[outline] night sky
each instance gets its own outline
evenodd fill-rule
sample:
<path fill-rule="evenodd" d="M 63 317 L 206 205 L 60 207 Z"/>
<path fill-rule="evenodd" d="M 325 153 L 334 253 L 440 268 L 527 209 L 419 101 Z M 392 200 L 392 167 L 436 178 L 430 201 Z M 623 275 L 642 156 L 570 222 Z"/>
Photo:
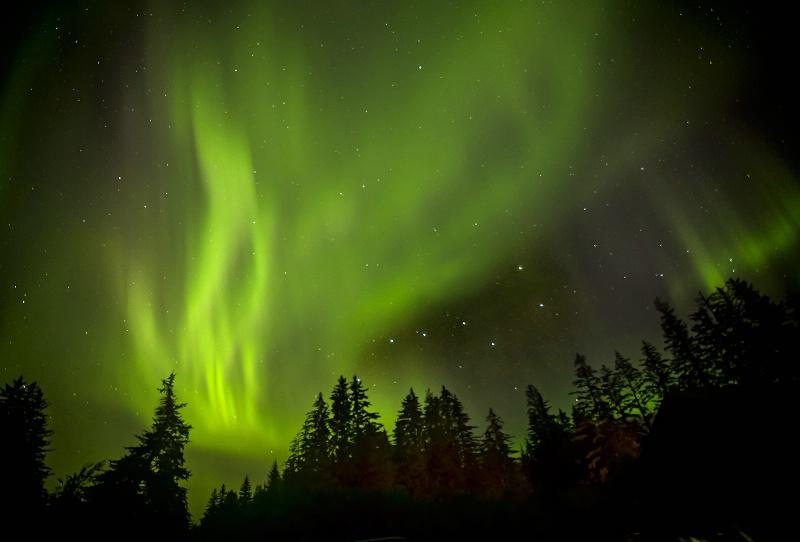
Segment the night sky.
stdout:
<path fill-rule="evenodd" d="M 193 429 L 187 451 L 191 511 L 200 514 L 213 486 L 263 482 L 273 459 L 280 463 L 319 391 L 328 397 L 338 376 L 358 374 L 389 430 L 410 386 L 420 395 L 444 385 L 459 397 L 481 433 L 489 407 L 504 419 L 508 433 L 525 436 L 525 386 L 533 383 L 556 408 L 569 409 L 576 351 L 594 365 L 613 364 L 615 350 L 637 360 L 642 338 L 661 345 L 656 295 L 688 314 L 696 296 L 739 276 L 777 299 L 800 278 L 800 198 L 794 73 L 789 15 L 744 3 L 718 2 L 288 1 L 269 2 L 71 2 L 68 9 L 43 7 L 5 21 L 0 109 L 0 372 L 4 383 L 22 375 L 44 389 L 54 432 L 48 463 L 62 478 L 90 461 L 119 458 L 151 424 L 161 380 L 176 371 L 176 392 Z"/>

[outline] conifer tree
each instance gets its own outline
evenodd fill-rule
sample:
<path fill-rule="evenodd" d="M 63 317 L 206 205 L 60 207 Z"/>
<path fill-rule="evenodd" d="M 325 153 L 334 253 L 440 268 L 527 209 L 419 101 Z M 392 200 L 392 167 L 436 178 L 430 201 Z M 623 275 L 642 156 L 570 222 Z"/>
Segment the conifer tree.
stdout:
<path fill-rule="evenodd" d="M 460 400 L 443 385 L 438 398 L 429 391 L 426 395 L 424 417 L 429 490 L 434 493 L 452 494 L 463 491 L 479 482 L 473 476 L 477 471 L 477 458 L 478 444 L 473 432 L 474 426 L 470 425 L 469 419 Z"/>
<path fill-rule="evenodd" d="M 601 365 L 599 380 L 599 385 L 604 403 L 608 406 L 606 415 L 610 416 L 613 419 L 624 419 L 626 415 L 625 407 L 627 393 L 624 387 L 624 383 L 619 374 L 606 365 Z"/>
<path fill-rule="evenodd" d="M 641 350 L 643 357 L 641 361 L 642 365 L 642 375 L 644 382 L 644 395 L 643 400 L 646 405 L 652 401 L 654 405 L 654 409 L 657 409 L 664 397 L 674 386 L 675 378 L 670 365 L 668 361 L 663 358 L 653 344 L 643 340 Z"/>
<path fill-rule="evenodd" d="M 366 391 L 360 378 L 354 376 L 349 386 L 350 412 L 350 443 L 352 454 L 349 462 L 339 466 L 345 469 L 339 473 L 343 477 L 339 480 L 347 485 L 372 489 L 387 488 L 392 479 L 390 445 L 385 431 L 378 421 L 379 414 L 370 410 L 371 403 L 368 399 Z"/>
<path fill-rule="evenodd" d="M 351 447 L 351 432 L 352 408 L 349 396 L 349 390 L 347 382 L 342 374 L 338 380 L 334 388 L 330 398 L 331 404 L 330 415 L 331 455 L 337 463 L 342 462 L 349 458 L 352 452 Z"/>
<path fill-rule="evenodd" d="M 632 365 L 629 359 L 622 356 L 619 352 L 615 352 L 615 366 L 614 371 L 619 377 L 627 391 L 624 397 L 622 406 L 625 416 L 632 416 L 638 419 L 644 429 L 650 428 L 652 418 L 650 409 L 647 404 L 647 399 L 646 386 L 641 371 Z"/>
<path fill-rule="evenodd" d="M 571 479 L 572 462 L 570 445 L 573 431 L 568 416 L 561 410 L 558 415 L 551 414 L 549 405 L 535 386 L 529 384 L 526 390 L 528 424 L 523 454 L 523 465 L 525 474 L 531 487 L 549 489 Z"/>
<path fill-rule="evenodd" d="M 378 414 L 370 411 L 371 402 L 367 399 L 366 390 L 363 385 L 360 378 L 354 376 L 349 387 L 350 392 L 349 397 L 351 406 L 350 411 L 350 428 L 349 435 L 353 442 L 356 443 L 367 434 L 372 425 L 372 429 L 380 427 L 376 420 L 379 418 Z"/>
<path fill-rule="evenodd" d="M 473 473 L 477 471 L 477 457 L 479 448 L 479 444 L 474 432 L 477 426 L 471 425 L 469 416 L 466 412 L 461 402 L 455 394 L 453 394 L 451 404 L 454 433 L 456 439 L 459 462 L 461 468 L 465 470 L 467 474 Z"/>
<path fill-rule="evenodd" d="M 511 439 L 503 429 L 503 421 L 490 409 L 486 418 L 487 426 L 481 441 L 481 464 L 486 491 L 492 496 L 501 496 L 511 485 L 515 472 L 515 463 L 511 456 L 513 452 L 510 445 Z"/>
<path fill-rule="evenodd" d="M 523 457 L 532 462 L 540 461 L 544 455 L 543 451 L 546 447 L 551 446 L 555 438 L 557 424 L 555 418 L 550 412 L 549 404 L 543 398 L 539 390 L 532 385 L 528 385 L 526 389 L 527 409 L 527 431 Z"/>
<path fill-rule="evenodd" d="M 252 488 L 248 476 L 246 475 L 241 486 L 240 487 L 238 495 L 238 502 L 241 504 L 249 504 L 252 500 Z"/>
<path fill-rule="evenodd" d="M 166 531 L 179 531 L 188 529 L 190 517 L 188 510 L 186 489 L 179 483 L 188 480 L 190 473 L 185 466 L 184 447 L 189 441 L 190 426 L 182 418 L 180 411 L 186 404 L 177 402 L 174 391 L 174 373 L 162 381 L 163 387 L 158 390 L 162 395 L 154 417 L 151 429 L 136 437 L 141 444 L 126 448 L 127 454 L 118 460 L 112 460 L 110 469 L 102 475 L 97 498 L 105 502 L 102 506 L 116 506 L 112 516 L 123 515 L 154 523 Z"/>
<path fill-rule="evenodd" d="M 216 488 L 213 488 L 212 492 L 206 506 L 203 517 L 201 519 L 201 525 L 207 525 L 215 518 L 219 511 L 219 498 L 218 493 Z"/>
<path fill-rule="evenodd" d="M 408 452 L 421 452 L 424 448 L 424 433 L 423 416 L 418 397 L 417 397 L 412 388 L 409 393 L 402 402 L 402 408 L 398 415 L 393 434 L 394 443 L 398 448 Z"/>
<path fill-rule="evenodd" d="M 328 407 L 321 393 L 319 393 L 312 410 L 307 414 L 302 428 L 290 446 L 290 455 L 287 461 L 287 473 L 297 484 L 317 486 L 327 483 L 330 474 L 329 470 L 331 463 L 331 435 L 329 425 Z"/>
<path fill-rule="evenodd" d="M 450 435 L 446 432 L 440 397 L 434 395 L 431 390 L 427 390 L 424 405 L 424 415 L 426 471 L 427 486 L 424 493 L 434 494 L 447 489 L 454 483 L 457 472 L 455 446 Z"/>
<path fill-rule="evenodd" d="M 710 388 L 715 377 L 714 368 L 708 365 L 705 360 L 700 357 L 695 343 L 691 338 L 686 324 L 674 314 L 674 309 L 667 303 L 657 298 L 654 303 L 656 309 L 661 315 L 661 326 L 667 351 L 672 355 L 671 366 L 676 375 L 677 385 L 680 390 L 701 390 Z"/>
<path fill-rule="evenodd" d="M 225 484 L 223 483 L 220 488 L 220 489 L 217 493 L 217 508 L 221 510 L 224 506 L 229 492 L 227 489 Z"/>
<path fill-rule="evenodd" d="M 601 388 L 600 380 L 597 376 L 594 368 L 586 362 L 586 357 L 580 354 L 576 354 L 574 365 L 576 379 L 572 382 L 576 389 L 572 394 L 578 394 L 576 408 L 582 412 L 584 416 L 591 419 L 595 419 L 603 417 L 609 412 L 609 405 L 605 402 Z"/>
<path fill-rule="evenodd" d="M 270 469 L 267 480 L 266 487 L 266 492 L 272 494 L 278 492 L 280 488 L 282 481 L 281 475 L 277 464 L 277 460 L 274 460 Z"/>
<path fill-rule="evenodd" d="M 10 385 L 6 384 L 0 392 L 0 442 L 3 449 L 4 458 L 2 466 L 4 482 L 7 488 L 0 501 L 0 506 L 13 517 L 23 513 L 39 511 L 44 507 L 46 497 L 45 482 L 51 471 L 45 464 L 45 457 L 52 433 L 47 427 L 49 421 L 44 411 L 48 406 L 41 389 L 36 382 L 27 384 L 21 376 Z"/>
<path fill-rule="evenodd" d="M 397 467 L 397 484 L 412 494 L 416 495 L 424 491 L 425 483 L 425 430 L 422 412 L 418 398 L 412 388 L 402 403 L 402 408 L 398 415 L 393 436 L 395 447 L 395 460 Z"/>

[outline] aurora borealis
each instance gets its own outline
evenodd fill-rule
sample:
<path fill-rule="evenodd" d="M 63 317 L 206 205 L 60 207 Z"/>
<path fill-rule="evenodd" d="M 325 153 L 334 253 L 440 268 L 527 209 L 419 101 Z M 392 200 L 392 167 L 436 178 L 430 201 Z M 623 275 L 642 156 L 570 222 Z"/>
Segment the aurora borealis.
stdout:
<path fill-rule="evenodd" d="M 38 12 L 21 29 L 4 74 L 0 106 L 0 367 L 5 383 L 21 375 L 40 384 L 50 402 L 53 449 L 47 460 L 59 477 L 91 461 L 118 457 L 150 423 L 161 379 L 175 370 L 177 398 L 188 403 L 184 418 L 194 427 L 188 449 L 191 507 L 196 514 L 213 486 L 263 480 L 273 459 L 280 462 L 318 392 L 328 395 L 339 374 L 360 376 L 388 428 L 406 392 L 446 386 L 461 398 L 477 426 L 491 407 L 505 420 L 509 433 L 523 435 L 525 385 L 535 384 L 556 407 L 567 408 L 575 351 L 594 364 L 612 363 L 615 349 L 636 360 L 642 338 L 658 343 L 658 319 L 651 302 L 659 295 L 685 312 L 698 290 L 708 291 L 736 274 L 776 298 L 798 285 L 800 204 L 795 139 L 785 138 L 790 110 L 774 91 L 768 44 L 752 31 L 753 14 L 676 2 L 650 8 L 620 2 L 273 2 L 134 2 L 125 7 L 90 1 Z"/>

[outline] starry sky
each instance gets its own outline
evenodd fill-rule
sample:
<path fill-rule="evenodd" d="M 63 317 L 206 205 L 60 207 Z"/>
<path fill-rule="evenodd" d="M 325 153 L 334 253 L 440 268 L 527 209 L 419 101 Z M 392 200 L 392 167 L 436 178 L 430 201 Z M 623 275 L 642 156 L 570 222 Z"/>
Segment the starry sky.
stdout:
<path fill-rule="evenodd" d="M 161 379 L 175 370 L 177 398 L 187 402 L 184 418 L 194 426 L 187 452 L 191 509 L 198 515 L 214 486 L 264 481 L 272 460 L 281 461 L 319 391 L 328 397 L 338 375 L 359 376 L 389 429 L 410 386 L 419 394 L 445 386 L 461 398 L 479 431 L 491 406 L 517 438 L 525 433 L 525 386 L 533 383 L 556 408 L 569 409 L 576 351 L 594 365 L 612 364 L 615 349 L 636 360 L 642 338 L 661 345 L 654 297 L 668 299 L 685 316 L 695 297 L 738 275 L 777 299 L 798 286 L 800 206 L 795 99 L 798 90 L 784 61 L 793 29 L 768 7 L 733 2 L 288 1 L 72 3 L 67 7 L 40 6 L 5 22 L 0 95 L 0 372 L 5 383 L 21 375 L 40 384 L 51 404 L 52 451 L 47 462 L 62 477 L 91 461 L 118 458 L 151 423 Z"/>

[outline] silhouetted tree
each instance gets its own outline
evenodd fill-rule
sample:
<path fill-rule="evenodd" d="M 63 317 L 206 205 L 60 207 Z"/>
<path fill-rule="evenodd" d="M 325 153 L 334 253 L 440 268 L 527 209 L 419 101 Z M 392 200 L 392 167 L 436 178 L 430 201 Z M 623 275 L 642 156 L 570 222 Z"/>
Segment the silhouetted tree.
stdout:
<path fill-rule="evenodd" d="M 378 413 L 370 411 L 371 404 L 367 396 L 368 389 L 364 387 L 360 378 L 354 376 L 349 386 L 350 414 L 350 444 L 352 451 L 349 468 L 346 468 L 345 485 L 352 487 L 358 487 L 371 489 L 388 488 L 393 478 L 391 470 L 391 452 L 388 438 L 381 424 L 377 421 L 379 417 Z"/>
<path fill-rule="evenodd" d="M 136 438 L 140 441 L 139 445 L 126 448 L 128 453 L 119 460 L 112 460 L 110 469 L 102 474 L 97 499 L 104 501 L 103 506 L 112 506 L 117 510 L 110 515 L 136 518 L 141 521 L 152 522 L 165 531 L 180 531 L 188 529 L 190 517 L 188 510 L 186 489 L 179 483 L 189 479 L 190 473 L 185 466 L 184 447 L 189 441 L 190 426 L 182 418 L 180 411 L 186 404 L 177 402 L 174 391 L 174 372 L 168 378 L 162 381 L 163 387 L 158 390 L 162 395 L 153 420 L 152 428 Z"/>
<path fill-rule="evenodd" d="M 238 500 L 240 504 L 249 504 L 252 500 L 252 490 L 248 475 L 247 477 L 246 475 L 239 490 L 238 496 Z"/>
<path fill-rule="evenodd" d="M 65 478 L 57 478 L 58 484 L 55 490 L 52 497 L 53 506 L 58 510 L 64 514 L 74 513 L 88 502 L 91 492 L 96 485 L 100 483 L 100 477 L 105 470 L 106 462 L 102 461 L 88 464 L 84 466 L 76 473 L 69 475 Z"/>
<path fill-rule="evenodd" d="M 266 487 L 266 491 L 271 494 L 280 491 L 281 487 L 282 480 L 280 472 L 277 464 L 277 460 L 274 460 L 270 469 L 267 480 Z"/>
<path fill-rule="evenodd" d="M 623 387 L 624 387 L 621 408 L 624 419 L 632 418 L 637 419 L 645 430 L 651 428 L 652 418 L 651 411 L 647 404 L 648 400 L 648 395 L 646 385 L 641 371 L 636 367 L 631 364 L 630 359 L 624 357 L 617 351 L 615 354 L 615 363 L 614 372 L 618 377 Z"/>
<path fill-rule="evenodd" d="M 330 477 L 331 459 L 331 432 L 329 426 L 329 420 L 328 407 L 321 393 L 319 393 L 311 411 L 307 414 L 302 428 L 290 446 L 290 454 L 286 466 L 286 476 L 291 479 L 293 484 L 305 486 L 319 487 L 327 484 Z"/>
<path fill-rule="evenodd" d="M 646 404 L 653 403 L 654 410 L 657 409 L 664 397 L 675 385 L 675 376 L 669 363 L 669 361 L 664 359 L 654 346 L 650 343 L 643 341 L 641 351 L 644 357 L 642 360 L 642 374 L 645 385 L 644 386 L 645 394 L 643 399 Z"/>
<path fill-rule="evenodd" d="M 569 417 L 560 410 L 559 415 L 551 414 L 549 405 L 543 398 L 539 390 L 532 385 L 528 385 L 526 389 L 527 411 L 527 430 L 522 457 L 525 474 L 531 487 L 551 489 L 560 484 L 564 484 L 571 480 L 573 460 L 570 447 L 572 432 Z"/>
<path fill-rule="evenodd" d="M 424 490 L 426 473 L 425 464 L 425 430 L 422 412 L 418 398 L 412 388 L 402 403 L 402 408 L 398 415 L 393 435 L 395 447 L 395 457 L 397 477 L 396 484 L 415 496 Z"/>
<path fill-rule="evenodd" d="M 465 491 L 468 487 L 477 486 L 479 482 L 475 478 L 478 471 L 478 463 L 477 459 L 478 445 L 473 432 L 474 426 L 470 425 L 468 417 L 459 399 L 443 386 L 439 396 L 434 396 L 429 390 L 426 395 L 423 420 L 425 429 L 425 454 L 427 458 L 429 493 L 453 494 Z"/>
<path fill-rule="evenodd" d="M 729 279 L 726 283 L 707 296 L 700 294 L 696 301 L 698 308 L 690 317 L 692 323 L 692 340 L 699 355 L 708 367 L 714 367 L 719 386 L 738 384 L 750 386 L 761 386 L 779 383 L 795 383 L 797 374 L 796 363 L 787 363 L 786 359 L 797 359 L 798 350 L 796 337 L 797 321 L 791 318 L 786 303 L 773 303 L 768 296 L 762 295 L 746 282 L 738 279 Z"/>
<path fill-rule="evenodd" d="M 434 494 L 452 485 L 457 476 L 457 458 L 455 452 L 455 443 L 445 427 L 445 422 L 442 412 L 441 399 L 433 394 L 430 390 L 427 390 L 424 405 L 425 451 L 427 468 L 427 478 L 428 486 L 425 493 Z"/>
<path fill-rule="evenodd" d="M 479 442 L 474 433 L 477 426 L 471 425 L 469 416 L 464 409 L 463 405 L 454 393 L 451 397 L 450 408 L 452 412 L 451 417 L 457 445 L 456 449 L 459 463 L 462 473 L 464 489 L 473 492 L 479 489 L 480 483 L 478 474 L 479 470 Z M 449 403 L 443 397 L 443 405 L 446 409 Z"/>
<path fill-rule="evenodd" d="M 226 490 L 224 483 L 218 495 L 219 501 L 219 515 L 221 523 L 229 525 L 242 517 L 241 511 L 239 505 L 239 499 L 237 494 L 233 489 Z"/>
<path fill-rule="evenodd" d="M 683 321 L 674 314 L 674 309 L 667 303 L 657 298 L 654 303 L 656 309 L 661 315 L 661 326 L 667 351 L 672 355 L 670 365 L 675 373 L 677 386 L 680 390 L 697 390 L 708 389 L 716 379 L 714 368 L 706 364 L 698 354 L 696 347 L 689 334 L 687 326 Z"/>
<path fill-rule="evenodd" d="M 485 490 L 488 494 L 496 497 L 504 494 L 515 482 L 516 468 L 515 463 L 512 457 L 511 438 L 503 429 L 503 423 L 500 417 L 490 408 L 489 413 L 486 418 L 487 427 L 481 440 L 481 465 Z"/>
<path fill-rule="evenodd" d="M 607 407 L 607 411 L 604 415 L 609 416 L 613 419 L 624 419 L 626 415 L 625 401 L 626 395 L 625 385 L 621 375 L 606 365 L 602 365 L 598 381 L 603 402 Z"/>
<path fill-rule="evenodd" d="M 369 410 L 371 404 L 366 395 L 367 390 L 363 385 L 360 378 L 354 376 L 349 386 L 350 391 L 349 398 L 351 404 L 350 413 L 350 420 L 351 426 L 349 431 L 350 439 L 354 443 L 367 434 L 369 426 L 380 426 L 377 422 L 379 415 Z"/>
<path fill-rule="evenodd" d="M 44 485 L 46 479 L 50 474 L 50 470 L 45 463 L 45 457 L 52 433 L 47 427 L 48 419 L 45 410 L 48 406 L 42 391 L 36 382 L 27 384 L 21 376 L 10 385 L 6 384 L 0 392 L 0 441 L 4 457 L 2 466 L 4 486 L 0 508 L 11 517 L 26 517 L 42 511 L 45 505 L 47 494 Z"/>
<path fill-rule="evenodd" d="M 609 413 L 610 407 L 604 399 L 604 395 L 601 386 L 601 382 L 596 373 L 595 369 L 586 362 L 586 357 L 580 354 L 576 354 L 574 365 L 576 379 L 573 381 L 576 391 L 570 393 L 578 395 L 575 407 L 582 412 L 585 417 L 592 419 L 600 418 L 605 416 Z"/>
<path fill-rule="evenodd" d="M 200 522 L 201 526 L 207 526 L 213 522 L 219 513 L 220 509 L 220 501 L 218 492 L 216 488 L 214 488 L 207 503 L 205 510 Z"/>
<path fill-rule="evenodd" d="M 349 390 L 347 382 L 342 374 L 338 380 L 331 395 L 330 420 L 331 452 L 333 457 L 336 462 L 342 461 L 350 457 L 351 453 L 351 423 L 352 415 L 351 404 L 349 398 Z"/>

